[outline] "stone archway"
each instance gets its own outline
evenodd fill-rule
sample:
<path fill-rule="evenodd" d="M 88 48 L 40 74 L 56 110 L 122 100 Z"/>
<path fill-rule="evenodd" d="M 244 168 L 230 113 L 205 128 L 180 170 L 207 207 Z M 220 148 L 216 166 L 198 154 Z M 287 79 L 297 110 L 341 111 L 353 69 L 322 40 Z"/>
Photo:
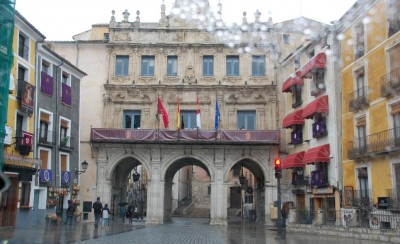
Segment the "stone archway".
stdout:
<path fill-rule="evenodd" d="M 271 225 L 272 223 L 270 217 L 270 210 L 269 206 L 273 203 L 276 196 L 276 189 L 274 184 L 275 180 L 272 176 L 273 172 L 272 165 L 267 164 L 269 162 L 261 163 L 259 158 L 252 157 L 249 155 L 234 158 L 227 163 L 224 171 L 225 181 L 229 183 L 229 178 L 232 174 L 232 170 L 236 167 L 242 167 L 248 170 L 254 176 L 253 183 L 253 196 L 255 201 L 254 203 L 256 222 L 265 222 L 266 225 Z M 227 196 L 226 203 L 228 200 L 230 191 L 229 189 L 230 185 L 227 185 L 226 194 L 227 192 Z M 228 206 L 225 210 L 228 211 Z"/>
<path fill-rule="evenodd" d="M 174 161 L 167 164 L 163 173 L 162 173 L 164 181 L 164 221 L 166 222 L 171 221 L 171 216 L 173 209 L 171 205 L 172 201 L 172 195 L 173 179 L 175 175 L 178 171 L 186 166 L 197 166 L 201 168 L 205 171 L 209 178 L 211 183 L 212 179 L 210 172 L 209 166 L 198 158 L 194 156 L 189 157 L 183 157 L 179 158 Z M 181 189 L 177 189 L 178 191 Z"/>

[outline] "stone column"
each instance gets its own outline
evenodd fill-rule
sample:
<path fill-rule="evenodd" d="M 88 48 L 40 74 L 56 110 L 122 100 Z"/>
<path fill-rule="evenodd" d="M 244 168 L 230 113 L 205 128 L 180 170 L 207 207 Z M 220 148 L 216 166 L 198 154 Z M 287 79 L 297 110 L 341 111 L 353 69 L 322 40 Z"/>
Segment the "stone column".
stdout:
<path fill-rule="evenodd" d="M 111 181 L 109 177 L 109 175 L 107 175 L 107 166 L 108 160 L 104 158 L 98 158 L 97 161 L 97 174 L 96 198 L 100 196 L 102 204 L 106 203 L 110 204 L 112 191 L 111 193 Z"/>
<path fill-rule="evenodd" d="M 164 222 L 169 222 L 173 219 L 171 219 L 172 207 L 172 182 L 165 182 L 164 187 L 165 191 L 164 192 Z"/>
<path fill-rule="evenodd" d="M 146 224 L 163 224 L 164 208 L 164 182 L 161 181 L 161 161 L 153 161 L 151 164 L 151 169 L 149 173 L 151 176 L 151 180 L 148 181 L 147 209 L 147 213 Z"/>
<path fill-rule="evenodd" d="M 227 225 L 227 185 L 224 181 L 223 172 L 223 166 L 224 165 L 220 164 L 215 166 L 215 176 L 214 180 L 211 184 L 211 198 L 210 221 L 210 225 Z"/>

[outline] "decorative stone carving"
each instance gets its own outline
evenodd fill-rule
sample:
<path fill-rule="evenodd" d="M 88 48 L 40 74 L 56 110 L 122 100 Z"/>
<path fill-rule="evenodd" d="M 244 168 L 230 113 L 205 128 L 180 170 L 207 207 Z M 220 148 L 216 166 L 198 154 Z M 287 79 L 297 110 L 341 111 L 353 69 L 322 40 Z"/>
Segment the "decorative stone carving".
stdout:
<path fill-rule="evenodd" d="M 184 83 L 186 83 L 190 84 L 195 83 L 195 79 L 194 70 L 192 66 L 190 64 L 186 69 L 184 79 Z"/>

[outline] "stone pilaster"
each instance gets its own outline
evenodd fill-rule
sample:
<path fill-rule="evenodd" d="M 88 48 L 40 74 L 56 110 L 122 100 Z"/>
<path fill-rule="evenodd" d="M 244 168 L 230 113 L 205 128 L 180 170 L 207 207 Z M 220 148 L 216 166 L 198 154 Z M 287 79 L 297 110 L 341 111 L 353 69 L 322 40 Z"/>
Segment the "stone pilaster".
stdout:
<path fill-rule="evenodd" d="M 211 196 L 210 223 L 212 225 L 227 225 L 227 185 L 224 181 L 223 172 L 223 165 L 219 164 L 215 166 L 215 175 L 214 182 L 211 183 L 211 190 L 212 198 Z"/>
<path fill-rule="evenodd" d="M 147 198 L 148 202 L 147 207 L 147 213 L 146 224 L 162 224 L 164 219 L 164 202 L 163 200 L 165 195 L 164 192 L 165 187 L 163 182 L 161 182 L 161 176 L 160 178 L 161 170 L 161 161 L 152 161 L 151 164 L 151 169 L 149 173 L 151 173 L 151 180 L 148 181 L 148 194 Z"/>

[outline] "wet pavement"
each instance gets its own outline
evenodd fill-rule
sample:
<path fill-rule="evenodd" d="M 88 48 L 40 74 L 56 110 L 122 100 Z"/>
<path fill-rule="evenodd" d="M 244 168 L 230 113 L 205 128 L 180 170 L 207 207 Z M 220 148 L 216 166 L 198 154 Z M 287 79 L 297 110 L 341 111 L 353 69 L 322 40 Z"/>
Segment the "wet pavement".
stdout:
<path fill-rule="evenodd" d="M 186 244 L 190 243 L 215 244 L 257 244 L 261 243 L 272 244 L 287 243 L 291 244 L 304 243 L 317 244 L 321 243 L 328 244 L 332 243 L 357 244 L 368 244 L 383 243 L 380 242 L 340 237 L 291 233 L 287 233 L 286 240 L 276 240 L 276 229 L 271 229 L 260 223 L 241 221 L 230 221 L 228 226 L 212 226 L 208 225 L 209 219 L 203 218 L 174 218 L 171 223 L 160 225 L 145 225 L 145 220 L 134 220 L 133 224 L 122 223 L 120 220 L 110 221 L 110 226 L 108 229 L 94 228 L 93 223 L 78 223 L 72 226 L 66 226 L 62 225 L 58 226 L 39 226 L 29 229 L 0 229 L 0 243 L 76 243 L 93 244 L 126 243 L 169 244 Z"/>

